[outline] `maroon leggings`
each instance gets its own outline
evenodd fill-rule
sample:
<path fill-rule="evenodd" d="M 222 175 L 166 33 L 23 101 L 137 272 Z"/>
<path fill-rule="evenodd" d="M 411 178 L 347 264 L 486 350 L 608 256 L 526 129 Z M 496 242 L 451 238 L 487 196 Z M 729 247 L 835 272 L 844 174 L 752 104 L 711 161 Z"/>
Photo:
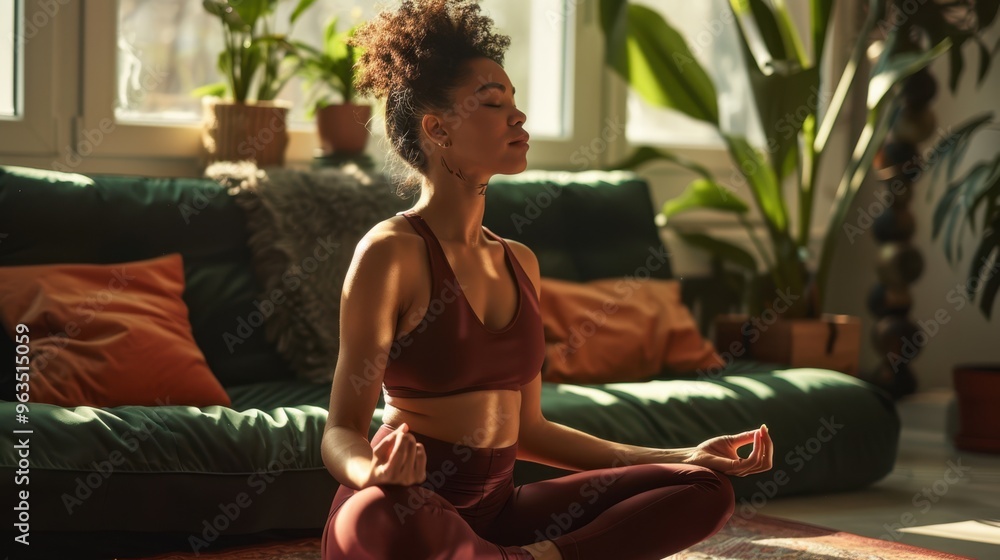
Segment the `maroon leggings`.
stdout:
<path fill-rule="evenodd" d="M 341 484 L 334 498 L 322 538 L 322 559 L 382 560 L 411 559 L 499 560 L 504 559 L 532 560 L 532 555 L 520 546 L 551 539 L 565 560 L 588 559 L 659 560 L 705 539 L 723 528 L 735 509 L 735 497 L 728 477 L 709 468 L 672 463 L 630 464 L 569 474 L 558 478 L 513 486 L 513 473 L 518 444 L 500 448 L 478 448 L 448 442 L 411 431 L 417 441 L 425 445 L 427 478 L 419 485 L 374 485 L 357 491 Z M 395 427 L 383 424 L 370 441 L 373 446 L 389 435 Z"/>

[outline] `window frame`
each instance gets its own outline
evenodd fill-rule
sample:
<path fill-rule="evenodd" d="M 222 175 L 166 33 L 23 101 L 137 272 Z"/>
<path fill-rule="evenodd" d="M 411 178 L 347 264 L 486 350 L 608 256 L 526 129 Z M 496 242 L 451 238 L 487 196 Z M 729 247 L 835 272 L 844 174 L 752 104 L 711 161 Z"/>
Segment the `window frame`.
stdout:
<path fill-rule="evenodd" d="M 157 164 L 146 168 L 146 172 L 165 171 L 167 175 L 179 172 L 196 175 L 204 165 L 199 124 L 152 124 L 116 122 L 114 114 L 116 67 L 103 62 L 117 59 L 116 45 L 118 21 L 118 1 L 83 0 L 83 30 L 81 40 L 83 50 L 81 80 L 79 87 L 81 114 L 77 120 L 76 135 L 78 143 L 88 142 L 85 134 L 113 128 L 113 133 L 103 135 L 101 141 L 83 146 L 89 151 L 91 160 L 109 159 L 114 160 L 143 158 Z M 572 67 L 590 41 L 580 41 L 577 37 L 600 32 L 590 11 L 571 8 L 566 15 L 574 17 L 577 27 L 569 26 L 566 38 L 577 48 L 567 55 L 566 78 L 572 85 L 565 90 L 574 97 L 568 124 L 569 138 L 554 140 L 534 137 L 528 165 L 533 168 L 560 168 L 573 152 L 570 147 L 598 133 L 598 125 L 586 117 L 593 115 L 600 100 L 575 93 L 593 90 L 601 82 L 597 67 L 581 70 Z M 286 154 L 286 166 L 308 166 L 313 160 L 319 141 L 314 125 L 293 125 L 288 126 L 289 144 Z M 367 152 L 381 165 L 383 158 L 382 130 L 374 130 L 369 140 Z M 589 20 L 591 29 L 581 29 L 581 20 Z M 381 109 L 381 104 L 371 100 L 373 112 Z M 92 169 L 108 168 L 95 162 Z M 106 30 L 100 33 L 87 33 L 93 29 Z"/>
<path fill-rule="evenodd" d="M 22 91 L 15 95 L 15 100 L 20 100 L 20 113 L 12 117 L 0 117 L 0 152 L 5 158 L 21 156 L 49 156 L 57 154 L 60 133 L 67 125 L 65 120 L 58 115 L 56 94 L 58 81 L 56 53 L 57 38 L 63 36 L 70 19 L 64 14 L 59 18 L 59 11 L 72 9 L 51 1 L 46 5 L 58 7 L 54 13 L 45 10 L 41 0 L 22 0 L 19 4 L 20 10 L 16 19 L 18 48 L 21 63 L 17 67 L 17 82 Z M 29 40 L 25 40 L 25 14 L 43 14 L 45 21 L 43 25 L 32 25 L 36 32 Z"/>
<path fill-rule="evenodd" d="M 154 176 L 199 176 L 204 168 L 199 125 L 117 123 L 114 116 L 116 66 L 105 61 L 116 61 L 118 0 L 22 0 L 24 14 L 56 2 L 63 13 L 28 42 L 24 50 L 24 115 L 18 120 L 0 120 L 0 156 L 5 162 L 49 168 L 72 157 L 73 171 L 96 173 L 130 173 Z M 624 134 L 628 85 L 604 64 L 578 63 L 604 59 L 597 3 L 565 0 L 563 17 L 575 23 L 567 28 L 567 42 L 575 47 L 568 52 L 564 73 L 566 84 L 566 136 L 555 140 L 534 135 L 528 157 L 528 169 L 577 170 L 601 168 L 621 159 L 633 151 Z M 290 125 L 286 167 L 310 166 L 319 143 L 314 126 Z M 699 162 L 723 178 L 731 167 L 726 149 L 691 145 L 670 145 L 672 151 Z M 687 172 L 666 166 L 666 176 L 653 165 L 641 172 L 653 182 L 670 177 L 672 196 L 687 183 L 676 176 Z M 380 167 L 384 162 L 384 136 L 380 128 L 373 131 L 366 150 Z M 373 112 L 382 108 L 378 102 L 373 102 Z M 833 32 L 831 39 L 838 42 L 839 34 Z M 834 25 L 847 23 L 841 17 Z M 78 58 L 61 53 L 79 53 Z M 112 132 L 98 135 L 102 128 Z"/>
<path fill-rule="evenodd" d="M 117 122 L 114 109 L 117 74 L 118 1 L 84 0 L 82 45 L 83 51 L 80 91 L 81 107 L 80 125 L 77 132 L 78 142 L 87 142 L 83 132 L 103 130 L 113 127 L 113 131 L 94 146 L 93 153 L 98 156 L 125 157 L 143 157 L 162 159 L 184 160 L 189 163 L 201 164 L 204 158 L 201 145 L 201 125 L 196 123 L 176 124 L 147 124 L 127 122 Z M 314 130 L 288 127 L 289 143 L 286 154 L 289 160 L 307 153 L 311 160 L 312 149 L 319 146 Z M 87 33 L 95 29 L 106 30 L 100 33 Z"/>

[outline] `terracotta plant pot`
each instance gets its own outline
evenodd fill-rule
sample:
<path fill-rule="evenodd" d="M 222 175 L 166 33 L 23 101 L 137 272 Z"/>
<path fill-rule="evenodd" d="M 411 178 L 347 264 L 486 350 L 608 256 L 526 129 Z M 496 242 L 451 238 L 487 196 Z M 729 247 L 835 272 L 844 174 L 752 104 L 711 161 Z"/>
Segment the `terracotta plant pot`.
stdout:
<path fill-rule="evenodd" d="M 734 358 L 787 364 L 791 367 L 811 367 L 829 369 L 857 376 L 860 356 L 861 322 L 859 317 L 839 314 L 823 314 L 818 319 L 785 319 L 772 313 L 765 313 L 758 317 L 751 317 L 745 314 L 723 314 L 715 317 L 715 347 L 719 353 L 728 353 Z"/>
<path fill-rule="evenodd" d="M 955 437 L 955 446 L 962 450 L 992 453 L 1000 453 L 1000 400 L 1000 364 L 964 364 L 953 367 L 953 381 L 956 392 L 958 411 L 958 431 Z"/>
<path fill-rule="evenodd" d="M 207 162 L 251 160 L 259 167 L 284 165 L 285 153 L 288 143 L 287 116 L 292 104 L 284 100 L 262 101 L 251 103 L 237 103 L 214 97 L 204 97 L 203 102 L 203 145 L 207 153 Z"/>
<path fill-rule="evenodd" d="M 361 154 L 366 147 L 369 136 L 367 124 L 371 114 L 371 105 L 346 104 L 329 105 L 319 109 L 316 113 L 317 128 L 323 156 L 329 156 L 335 153 L 341 155 Z"/>

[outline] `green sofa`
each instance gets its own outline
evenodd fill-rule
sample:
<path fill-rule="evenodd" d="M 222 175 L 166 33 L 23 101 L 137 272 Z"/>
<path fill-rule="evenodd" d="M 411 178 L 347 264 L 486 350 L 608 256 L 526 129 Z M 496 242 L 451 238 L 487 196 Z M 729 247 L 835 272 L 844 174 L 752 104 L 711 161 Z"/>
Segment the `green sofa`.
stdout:
<path fill-rule="evenodd" d="M 319 448 L 331 387 L 299 381 L 259 328 L 231 354 L 221 336 L 252 311 L 258 294 L 242 212 L 224 190 L 208 179 L 66 174 L 0 165 L 0 266 L 66 262 L 117 263 L 181 252 L 185 262 L 185 292 L 193 333 L 211 368 L 231 397 L 232 407 L 138 406 L 65 408 L 41 403 L 30 405 L 30 548 L 14 552 L 42 558 L 127 556 L 196 548 L 202 552 L 263 539 L 319 535 L 338 484 L 322 464 Z M 740 514 L 763 511 L 772 497 L 859 489 L 884 477 L 894 466 L 900 423 L 892 398 L 880 389 L 842 373 L 736 360 L 715 376 L 666 371 L 650 382 L 583 385 L 545 383 L 541 400 L 546 418 L 610 440 L 659 447 L 692 446 L 712 436 L 768 426 L 775 445 L 773 470 L 746 477 L 732 477 Z M 579 281 L 633 275 L 640 269 L 659 279 L 673 277 L 669 257 L 657 268 L 646 266 L 649 255 L 664 255 L 647 183 L 628 172 L 532 172 L 494 180 L 486 194 L 485 225 L 499 235 L 526 243 L 537 254 L 543 276 Z M 4 378 L 0 422 L 6 436 L 0 444 L 0 485 L 5 496 L 14 497 L 18 455 L 13 390 L 14 345 L 4 332 L 0 339 Z M 514 471 L 517 485 L 568 472 L 521 460 Z M 693 306 L 719 297 L 714 293 L 685 280 L 685 299 Z M 380 400 L 369 435 L 379 427 L 384 402 Z M 198 208 L 197 215 L 184 217 L 183 207 Z M 7 543 L 18 533 L 5 524 Z"/>

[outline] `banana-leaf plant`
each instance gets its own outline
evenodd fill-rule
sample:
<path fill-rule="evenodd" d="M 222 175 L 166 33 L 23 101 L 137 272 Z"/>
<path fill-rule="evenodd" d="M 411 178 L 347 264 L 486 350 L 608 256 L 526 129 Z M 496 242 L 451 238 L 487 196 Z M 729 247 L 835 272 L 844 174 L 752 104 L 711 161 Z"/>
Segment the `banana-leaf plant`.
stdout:
<path fill-rule="evenodd" d="M 224 37 L 224 47 L 218 57 L 218 68 L 224 77 L 224 81 L 197 88 L 192 94 L 199 97 L 209 95 L 228 97 L 239 103 L 274 100 L 290 79 L 295 76 L 299 68 L 288 55 L 293 50 L 287 39 L 296 21 L 316 0 L 299 0 L 289 17 L 288 29 L 281 33 L 276 33 L 276 11 L 281 0 L 203 0 L 202 5 L 207 12 L 219 19 Z M 256 92 L 251 91 L 256 83 Z"/>
<path fill-rule="evenodd" d="M 833 254 L 847 211 L 872 166 L 874 155 L 886 136 L 897 102 L 893 89 L 901 81 L 952 48 L 954 39 L 947 29 L 921 53 L 897 53 L 893 47 L 899 26 L 888 25 L 884 47 L 865 85 L 856 79 L 876 25 L 884 25 L 885 0 L 869 0 L 867 17 L 841 74 L 832 85 L 819 70 L 826 55 L 824 48 L 832 22 L 833 0 L 809 0 L 812 52 L 808 54 L 784 3 L 761 0 L 730 0 L 744 62 L 767 144 L 765 152 L 751 145 L 745 137 L 722 128 L 719 118 L 716 88 L 678 31 L 655 10 L 623 0 L 599 0 L 607 63 L 649 104 L 681 112 L 715 127 L 749 192 L 766 228 L 766 247 L 746 218 L 751 206 L 715 178 L 707 169 L 666 150 L 642 145 L 622 161 L 606 167 L 610 169 L 634 168 L 652 160 L 664 159 L 693 171 L 700 176 L 660 210 L 666 220 L 684 211 L 707 209 L 731 214 L 739 220 L 764 262 L 764 272 L 776 289 L 801 295 L 786 313 L 787 318 L 820 316 Z M 827 143 L 852 88 L 867 86 L 867 119 L 848 160 L 842 166 L 827 166 L 843 170 L 815 271 L 810 271 L 809 234 L 814 212 L 815 188 Z M 703 234 L 681 233 L 684 240 L 746 270 L 754 278 L 761 268 L 748 249 Z M 797 192 L 798 208 L 790 209 L 781 185 L 793 179 Z M 835 91 L 825 109 L 816 99 L 817 92 Z M 758 314 L 761 301 L 751 298 L 748 311 Z M 795 211 L 797 230 L 792 229 L 791 212 Z M 800 120 L 788 120 L 789 115 L 806 115 Z"/>

